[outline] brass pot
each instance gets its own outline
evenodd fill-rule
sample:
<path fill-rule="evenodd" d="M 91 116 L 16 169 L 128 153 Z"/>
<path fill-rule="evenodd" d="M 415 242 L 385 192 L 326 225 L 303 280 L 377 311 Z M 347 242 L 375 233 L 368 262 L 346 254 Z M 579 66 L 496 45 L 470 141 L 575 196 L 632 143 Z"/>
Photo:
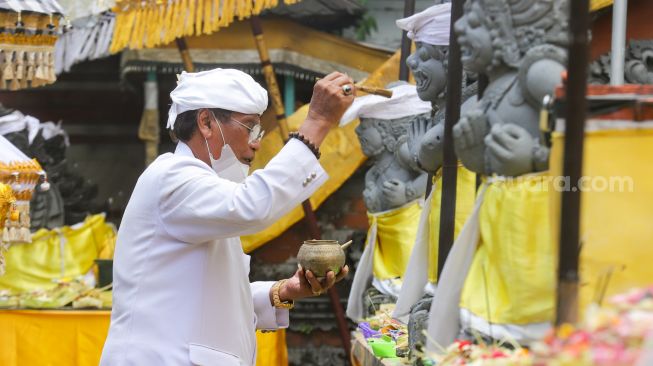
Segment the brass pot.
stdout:
<path fill-rule="evenodd" d="M 300 248 L 297 257 L 301 267 L 314 273 L 318 277 L 324 277 L 329 270 L 333 271 L 337 275 L 345 263 L 345 254 L 343 248 L 336 240 L 306 240 Z"/>

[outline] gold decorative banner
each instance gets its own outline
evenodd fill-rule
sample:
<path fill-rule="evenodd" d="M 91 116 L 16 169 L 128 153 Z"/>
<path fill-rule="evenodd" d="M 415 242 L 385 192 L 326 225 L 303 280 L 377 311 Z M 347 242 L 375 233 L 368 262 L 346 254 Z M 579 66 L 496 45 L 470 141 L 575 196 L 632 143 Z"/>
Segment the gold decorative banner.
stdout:
<path fill-rule="evenodd" d="M 174 0 L 164 2 L 160 0 L 123 0 L 118 2 L 113 10 L 117 15 L 110 52 L 115 54 L 126 48 L 134 49 L 151 48 L 172 42 L 177 38 L 195 36 L 205 34 L 210 34 L 230 25 L 235 20 L 243 20 L 251 16 L 260 14 L 264 10 L 278 6 L 279 0 Z M 283 4 L 294 4 L 300 0 L 283 0 Z"/>

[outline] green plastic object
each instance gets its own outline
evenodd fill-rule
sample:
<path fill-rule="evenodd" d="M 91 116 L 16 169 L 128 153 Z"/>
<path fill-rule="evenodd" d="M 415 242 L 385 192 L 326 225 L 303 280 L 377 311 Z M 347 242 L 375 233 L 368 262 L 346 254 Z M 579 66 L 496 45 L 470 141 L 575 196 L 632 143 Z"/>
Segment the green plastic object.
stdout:
<path fill-rule="evenodd" d="M 387 335 L 382 338 L 372 338 L 368 340 L 368 344 L 371 348 L 375 356 L 381 358 L 396 358 L 396 344 L 394 341 L 386 339 Z"/>

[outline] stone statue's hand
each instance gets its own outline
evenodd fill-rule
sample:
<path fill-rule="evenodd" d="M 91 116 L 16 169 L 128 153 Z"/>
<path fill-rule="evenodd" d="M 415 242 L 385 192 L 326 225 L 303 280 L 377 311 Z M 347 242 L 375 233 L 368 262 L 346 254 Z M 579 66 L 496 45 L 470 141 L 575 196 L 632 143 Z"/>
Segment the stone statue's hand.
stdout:
<path fill-rule="evenodd" d="M 481 174 L 485 173 L 485 147 L 484 138 L 488 133 L 489 125 L 486 117 L 481 110 L 473 110 L 464 114 L 460 120 L 453 128 L 454 145 L 456 153 L 465 166 L 470 170 Z"/>
<path fill-rule="evenodd" d="M 369 185 L 365 188 L 363 192 L 363 198 L 368 210 L 371 212 L 375 212 L 379 210 L 381 205 L 380 202 L 380 193 L 377 187 Z"/>
<path fill-rule="evenodd" d="M 392 180 L 385 181 L 382 186 L 382 191 L 385 198 L 391 207 L 396 207 L 402 205 L 407 202 L 406 192 L 406 188 L 405 183 L 397 179 L 390 179 Z"/>
<path fill-rule="evenodd" d="M 533 152 L 539 144 L 524 128 L 513 124 L 497 124 L 492 126 L 491 132 L 486 136 L 485 141 L 487 148 L 489 162 L 491 171 L 497 174 L 507 176 L 516 176 L 532 172 L 535 170 L 533 162 Z"/>
<path fill-rule="evenodd" d="M 482 111 L 477 109 L 478 110 L 473 110 L 465 114 L 454 127 L 453 130 L 454 139 L 456 147 L 464 150 L 467 149 L 471 149 L 483 144 L 485 136 L 488 132 L 488 121 L 485 115 Z"/>
<path fill-rule="evenodd" d="M 415 163 L 413 156 L 409 148 L 407 140 L 408 140 L 408 134 L 400 136 L 397 140 L 397 143 L 395 153 L 398 162 L 404 167 L 411 170 L 420 171 L 419 167 Z"/>
<path fill-rule="evenodd" d="M 444 123 L 438 123 L 433 126 L 423 135 L 420 148 L 417 157 L 422 169 L 433 174 L 441 167 L 443 159 L 444 135 Z"/>
<path fill-rule="evenodd" d="M 422 138 L 426 133 L 433 125 L 433 121 L 430 117 L 421 116 L 414 119 L 411 123 L 408 129 L 408 134 L 407 145 L 410 152 L 413 157 L 416 157 L 419 151 L 421 144 Z"/>

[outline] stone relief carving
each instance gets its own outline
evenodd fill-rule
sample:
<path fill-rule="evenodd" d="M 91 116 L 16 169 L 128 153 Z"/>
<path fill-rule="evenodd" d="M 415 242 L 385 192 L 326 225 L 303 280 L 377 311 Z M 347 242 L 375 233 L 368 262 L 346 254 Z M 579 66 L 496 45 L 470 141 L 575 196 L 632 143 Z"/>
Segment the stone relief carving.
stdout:
<path fill-rule="evenodd" d="M 624 72 L 624 79 L 627 84 L 653 84 L 653 40 L 631 40 L 628 44 L 626 51 L 626 56 Z M 602 55 L 590 65 L 590 73 L 589 82 L 595 84 L 609 84 L 611 73 L 611 53 L 607 53 Z"/>

